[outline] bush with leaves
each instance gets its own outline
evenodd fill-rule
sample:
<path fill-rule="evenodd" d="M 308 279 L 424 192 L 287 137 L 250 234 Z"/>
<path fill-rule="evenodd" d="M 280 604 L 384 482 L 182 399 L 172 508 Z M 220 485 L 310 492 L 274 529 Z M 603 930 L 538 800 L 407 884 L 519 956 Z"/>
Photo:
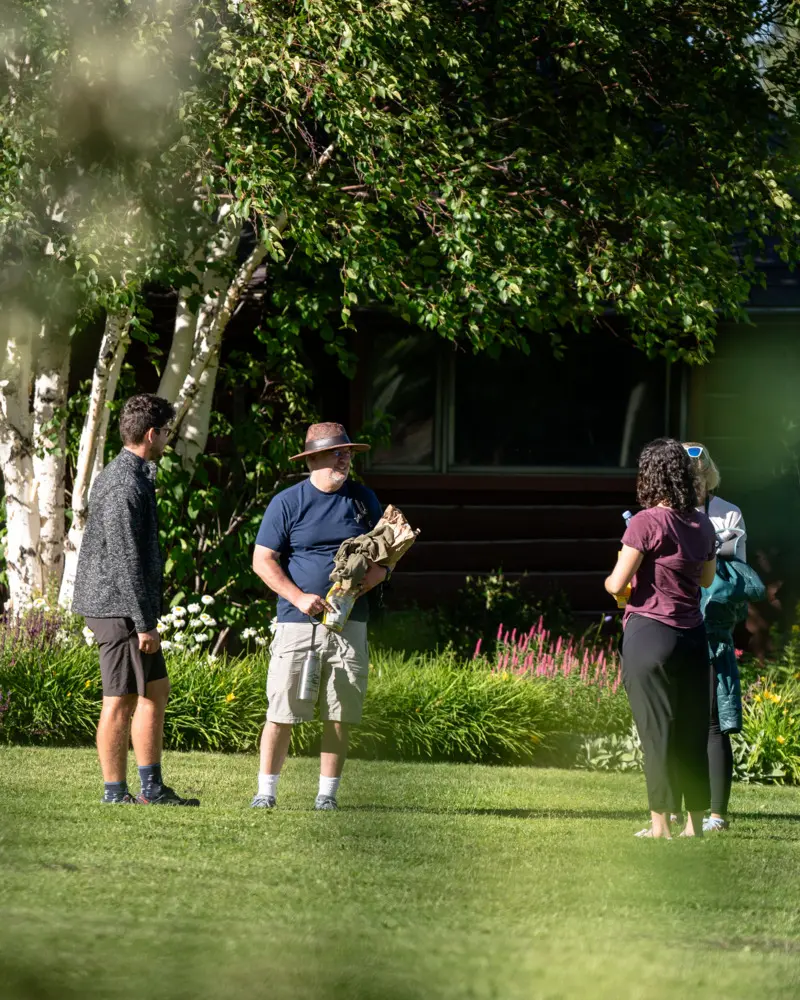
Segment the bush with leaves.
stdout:
<path fill-rule="evenodd" d="M 468 576 L 455 601 L 438 615 L 438 627 L 441 638 L 464 657 L 472 654 L 479 640 L 484 643 L 496 635 L 502 625 L 508 631 L 526 629 L 540 618 L 553 634 L 562 634 L 569 631 L 572 625 L 572 614 L 566 597 L 560 591 L 542 599 L 530 594 L 519 579 L 510 579 L 499 570 L 485 576 Z"/>
<path fill-rule="evenodd" d="M 632 724 L 629 730 L 623 734 L 613 733 L 585 739 L 582 743 L 575 762 L 576 766 L 591 770 L 616 771 L 642 771 L 644 767 L 644 755 L 637 728 Z"/>
<path fill-rule="evenodd" d="M 800 684 L 795 680 L 781 686 L 765 677 L 749 688 L 744 699 L 742 732 L 733 737 L 736 772 L 742 780 L 800 784 Z"/>

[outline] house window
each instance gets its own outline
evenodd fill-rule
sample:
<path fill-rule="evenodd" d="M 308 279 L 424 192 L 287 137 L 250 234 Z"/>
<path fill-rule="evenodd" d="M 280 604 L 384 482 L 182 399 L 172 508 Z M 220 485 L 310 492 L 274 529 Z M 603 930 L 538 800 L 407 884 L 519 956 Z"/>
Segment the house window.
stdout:
<path fill-rule="evenodd" d="M 457 349 L 432 335 L 400 327 L 370 336 L 367 411 L 388 414 L 392 423 L 391 443 L 373 452 L 369 465 L 385 470 L 470 471 L 596 469 L 634 469 L 643 444 L 670 431 L 670 398 L 677 387 L 670 387 L 670 367 L 663 359 L 652 361 L 626 341 L 600 330 L 571 338 L 563 360 L 554 358 L 547 336 L 531 337 L 529 355 L 507 348 L 496 358 Z"/>
<path fill-rule="evenodd" d="M 400 333 L 391 330 L 378 333 L 371 339 L 368 383 L 370 387 L 368 404 L 373 414 L 386 414 L 391 420 L 391 442 L 386 446 L 375 450 L 371 457 L 370 465 L 386 468 L 395 467 L 428 471 L 434 468 L 436 452 L 439 344 L 434 336 L 412 330 Z"/>
<path fill-rule="evenodd" d="M 630 344 L 598 331 L 580 339 L 574 338 L 563 360 L 554 358 L 546 337 L 532 338 L 530 355 L 507 349 L 496 359 L 464 353 L 457 356 L 453 366 L 449 466 L 457 468 L 635 468 L 642 445 L 667 431 L 667 378 L 665 361 L 650 361 Z"/>

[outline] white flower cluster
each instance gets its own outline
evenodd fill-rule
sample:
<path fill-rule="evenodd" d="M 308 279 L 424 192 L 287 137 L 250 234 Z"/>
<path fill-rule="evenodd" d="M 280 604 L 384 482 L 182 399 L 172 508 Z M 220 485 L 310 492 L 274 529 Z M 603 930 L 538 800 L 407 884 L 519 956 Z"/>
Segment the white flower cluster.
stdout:
<path fill-rule="evenodd" d="M 163 650 L 190 650 L 194 653 L 213 639 L 213 634 L 208 630 L 217 626 L 217 621 L 202 608 L 214 605 L 215 598 L 210 595 L 204 595 L 199 602 L 190 603 L 185 607 L 178 605 L 171 608 L 170 612 L 159 619 L 157 627 L 162 638 L 161 645 Z"/>
<path fill-rule="evenodd" d="M 32 610 L 41 610 L 52 611 L 57 610 L 50 606 L 47 600 L 43 597 L 29 598 L 17 604 L 13 600 L 9 599 L 4 606 L 4 610 L 22 616 Z"/>
<path fill-rule="evenodd" d="M 242 640 L 246 640 L 253 639 L 256 645 L 263 647 L 269 644 L 270 638 L 263 635 L 262 630 L 249 627 L 241 632 L 240 636 Z M 277 616 L 271 620 L 269 627 L 269 633 L 274 634 L 277 628 Z"/>

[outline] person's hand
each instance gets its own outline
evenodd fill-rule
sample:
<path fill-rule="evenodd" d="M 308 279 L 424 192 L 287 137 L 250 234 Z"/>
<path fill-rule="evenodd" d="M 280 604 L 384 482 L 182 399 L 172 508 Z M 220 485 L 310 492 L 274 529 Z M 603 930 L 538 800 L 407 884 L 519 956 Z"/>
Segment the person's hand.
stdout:
<path fill-rule="evenodd" d="M 388 569 L 376 563 L 371 562 L 367 571 L 362 580 L 361 586 L 359 590 L 359 596 L 361 596 L 380 584 L 385 580 L 388 574 Z"/>
<path fill-rule="evenodd" d="M 311 616 L 317 616 L 322 614 L 327 611 L 332 612 L 335 610 L 320 596 L 315 594 L 302 593 L 294 603 L 295 607 L 304 614 Z"/>
<path fill-rule="evenodd" d="M 161 641 L 159 633 L 156 628 L 148 632 L 138 633 L 139 649 L 142 653 L 149 654 L 157 653 L 161 645 Z"/>
<path fill-rule="evenodd" d="M 628 584 L 623 591 L 614 595 L 618 609 L 624 609 L 627 605 L 629 598 L 631 597 L 632 589 L 630 584 Z"/>

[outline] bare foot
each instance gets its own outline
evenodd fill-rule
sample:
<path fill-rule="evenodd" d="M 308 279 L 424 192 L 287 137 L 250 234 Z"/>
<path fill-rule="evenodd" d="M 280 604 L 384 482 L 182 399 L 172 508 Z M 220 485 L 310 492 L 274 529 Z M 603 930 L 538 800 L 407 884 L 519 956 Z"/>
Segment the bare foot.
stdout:
<path fill-rule="evenodd" d="M 703 838 L 703 812 L 688 812 L 686 826 L 679 836 L 690 838 Z"/>
<path fill-rule="evenodd" d="M 646 839 L 662 839 L 671 840 L 672 838 L 670 833 L 655 833 L 652 827 L 649 827 L 635 834 L 636 837 Z"/>
<path fill-rule="evenodd" d="M 666 813 L 651 812 L 651 823 L 650 827 L 643 830 L 634 835 L 640 838 L 655 839 L 672 839 L 671 836 L 669 824 Z"/>

